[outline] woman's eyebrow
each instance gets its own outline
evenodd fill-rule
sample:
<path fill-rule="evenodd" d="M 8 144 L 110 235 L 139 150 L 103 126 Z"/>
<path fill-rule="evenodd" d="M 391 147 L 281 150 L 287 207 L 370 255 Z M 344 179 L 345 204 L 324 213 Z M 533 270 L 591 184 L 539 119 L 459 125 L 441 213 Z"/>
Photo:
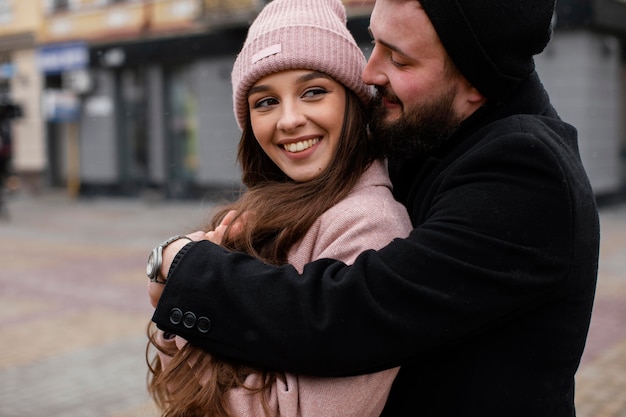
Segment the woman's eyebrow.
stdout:
<path fill-rule="evenodd" d="M 302 75 L 303 76 L 298 77 L 296 81 L 299 83 L 305 82 L 318 78 L 322 78 L 331 79 L 333 78 L 324 73 L 316 71 L 312 71 L 314 72 L 307 73 Z"/>
<path fill-rule="evenodd" d="M 270 89 L 270 87 L 266 85 L 258 85 L 250 88 L 250 89 L 248 92 L 248 97 L 256 93 L 261 92 L 269 91 Z"/>
<path fill-rule="evenodd" d="M 327 74 L 320 72 L 316 71 L 312 71 L 304 74 L 300 76 L 296 79 L 296 83 L 301 83 L 309 81 L 317 78 L 334 79 Z M 256 93 L 261 92 L 265 92 L 271 90 L 270 86 L 261 84 L 251 87 L 248 93 L 248 97 Z"/>

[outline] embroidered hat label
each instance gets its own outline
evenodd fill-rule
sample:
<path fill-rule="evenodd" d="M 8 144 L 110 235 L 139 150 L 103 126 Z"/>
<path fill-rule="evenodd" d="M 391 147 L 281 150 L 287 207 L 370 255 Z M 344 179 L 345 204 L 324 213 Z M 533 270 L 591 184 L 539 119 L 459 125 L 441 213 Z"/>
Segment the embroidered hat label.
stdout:
<path fill-rule="evenodd" d="M 267 47 L 256 53 L 251 57 L 252 65 L 260 60 L 269 56 L 274 55 L 281 52 L 282 48 L 281 44 L 274 44 L 274 45 Z"/>

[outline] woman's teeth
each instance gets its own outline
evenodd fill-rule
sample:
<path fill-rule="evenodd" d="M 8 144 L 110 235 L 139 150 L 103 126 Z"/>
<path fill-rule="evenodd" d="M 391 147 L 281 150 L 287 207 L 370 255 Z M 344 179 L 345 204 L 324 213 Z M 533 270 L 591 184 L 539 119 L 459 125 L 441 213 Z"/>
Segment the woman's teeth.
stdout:
<path fill-rule="evenodd" d="M 319 138 L 314 138 L 316 139 L 311 139 L 303 141 L 292 143 L 286 144 L 284 145 L 284 149 L 289 152 L 292 153 L 300 152 L 309 148 L 313 146 L 319 142 Z"/>

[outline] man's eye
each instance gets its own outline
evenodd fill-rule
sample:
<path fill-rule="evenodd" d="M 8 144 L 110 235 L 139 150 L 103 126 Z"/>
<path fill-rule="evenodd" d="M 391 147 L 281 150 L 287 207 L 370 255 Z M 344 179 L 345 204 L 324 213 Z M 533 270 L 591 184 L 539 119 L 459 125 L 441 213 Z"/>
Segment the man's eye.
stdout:
<path fill-rule="evenodd" d="M 391 64 L 397 67 L 404 67 L 406 64 L 396 60 L 396 59 L 393 58 L 393 55 L 391 55 L 390 58 Z"/>

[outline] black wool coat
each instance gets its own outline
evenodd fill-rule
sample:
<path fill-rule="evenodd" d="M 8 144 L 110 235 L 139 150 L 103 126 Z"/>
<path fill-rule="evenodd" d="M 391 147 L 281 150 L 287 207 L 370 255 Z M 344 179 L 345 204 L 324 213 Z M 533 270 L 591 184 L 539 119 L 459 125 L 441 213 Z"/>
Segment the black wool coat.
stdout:
<path fill-rule="evenodd" d="M 596 283 L 599 241 L 599 225 L 594 196 L 579 156 L 576 130 L 559 119 L 536 75 L 532 74 L 518 92 L 502 105 L 482 109 L 469 119 L 441 151 L 426 159 L 389 163 L 396 196 L 407 208 L 415 228 L 407 239 L 397 239 L 381 250 L 365 252 L 349 267 L 332 260 L 320 260 L 308 265 L 301 276 L 291 267 L 271 267 L 240 253 L 230 253 L 208 242 L 194 243 L 171 272 L 153 319 L 162 329 L 174 332 L 214 353 L 265 368 L 325 376 L 352 375 L 401 365 L 382 416 L 511 417 L 574 417 L 574 378 L 587 337 Z"/>

